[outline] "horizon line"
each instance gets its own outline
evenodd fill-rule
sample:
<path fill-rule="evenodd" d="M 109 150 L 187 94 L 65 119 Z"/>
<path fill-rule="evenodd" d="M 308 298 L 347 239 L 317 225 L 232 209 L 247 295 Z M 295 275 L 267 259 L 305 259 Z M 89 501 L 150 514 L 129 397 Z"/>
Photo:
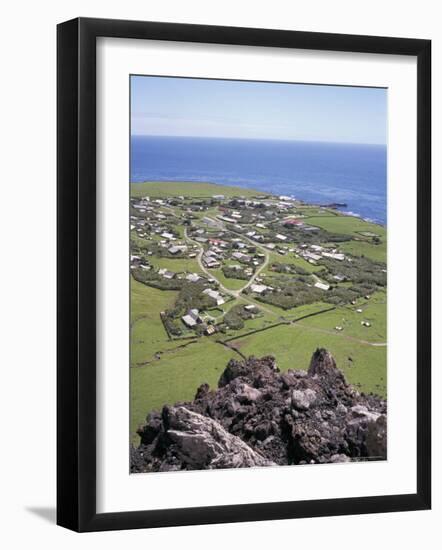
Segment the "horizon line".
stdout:
<path fill-rule="evenodd" d="M 192 135 L 176 135 L 154 134 L 131 134 L 130 138 L 137 137 L 173 138 L 182 138 L 205 139 L 235 140 L 252 141 L 276 141 L 289 142 L 312 143 L 343 144 L 341 145 L 356 145 L 379 146 L 387 147 L 387 143 L 360 142 L 340 141 L 332 141 L 321 139 L 313 140 L 315 139 L 279 138 L 261 138 L 247 137 L 225 136 L 214 136 Z"/>

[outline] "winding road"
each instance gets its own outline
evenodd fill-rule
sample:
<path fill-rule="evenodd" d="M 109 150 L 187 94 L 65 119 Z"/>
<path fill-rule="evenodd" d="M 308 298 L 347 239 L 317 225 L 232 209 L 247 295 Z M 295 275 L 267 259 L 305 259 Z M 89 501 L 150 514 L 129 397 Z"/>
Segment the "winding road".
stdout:
<path fill-rule="evenodd" d="M 211 271 L 204 266 L 202 259 L 204 252 L 204 247 L 198 242 L 188 236 L 187 227 L 184 227 L 184 235 L 186 240 L 198 246 L 199 250 L 197 257 L 197 261 L 200 268 L 208 277 L 215 280 L 218 284 L 220 289 L 226 294 L 236 299 L 242 300 L 256 306 L 270 314 L 278 318 L 283 318 L 283 316 L 279 315 L 270 309 L 264 306 L 263 304 L 243 295 L 242 292 L 250 286 L 267 266 L 270 259 L 269 251 L 249 238 L 238 232 L 232 230 L 228 230 L 229 231 L 239 236 L 244 240 L 247 241 L 264 253 L 265 257 L 264 261 L 245 285 L 239 289 L 235 290 L 227 289 Z M 355 341 L 362 344 L 377 347 L 384 347 L 388 344 L 384 342 L 379 343 L 371 342 L 353 337 L 346 334 L 340 334 L 338 335 L 348 340 Z M 316 332 L 337 335 L 338 332 L 305 325 L 298 322 L 294 322 L 289 325 L 303 327 Z M 209 218 L 218 225 L 221 230 L 227 230 L 223 223 L 212 218 Z M 313 274 L 313 276 L 317 281 L 322 282 L 318 277 Z"/>
<path fill-rule="evenodd" d="M 259 303 L 240 294 L 255 281 L 257 277 L 266 267 L 269 261 L 269 254 L 265 249 L 239 233 L 232 231 L 234 233 L 240 235 L 244 239 L 248 241 L 261 250 L 262 250 L 265 255 L 265 260 L 259 267 L 254 274 L 244 286 L 236 290 L 232 290 L 225 287 L 213 273 L 209 269 L 205 267 L 202 261 L 202 257 L 204 253 L 204 249 L 202 245 L 190 237 L 187 232 L 187 226 L 184 229 L 184 235 L 186 240 L 198 246 L 199 251 L 196 259 L 201 270 L 210 278 L 215 280 L 218 284 L 220 289 L 226 294 L 236 299 L 240 299 L 258 307 L 264 311 L 274 316 L 279 317 L 275 312 Z M 218 220 L 211 220 L 217 222 L 222 229 L 225 229 L 223 224 L 219 224 Z"/>
<path fill-rule="evenodd" d="M 188 236 L 187 227 L 185 227 L 184 233 L 185 239 L 197 245 L 200 249 L 197 258 L 198 263 L 201 269 L 211 278 L 215 279 L 218 283 L 221 289 L 232 296 L 238 298 L 243 291 L 252 285 L 261 272 L 266 268 L 269 262 L 269 254 L 266 249 L 239 233 L 230 230 L 230 232 L 237 234 L 257 248 L 263 252 L 265 256 L 265 260 L 258 268 L 253 275 L 245 285 L 239 289 L 235 290 L 227 289 L 204 265 L 202 261 L 202 257 L 204 253 L 204 249 L 202 245 Z M 223 224 L 219 224 L 220 229 L 226 230 Z M 216 220 L 211 220 L 215 222 L 219 222 Z"/>

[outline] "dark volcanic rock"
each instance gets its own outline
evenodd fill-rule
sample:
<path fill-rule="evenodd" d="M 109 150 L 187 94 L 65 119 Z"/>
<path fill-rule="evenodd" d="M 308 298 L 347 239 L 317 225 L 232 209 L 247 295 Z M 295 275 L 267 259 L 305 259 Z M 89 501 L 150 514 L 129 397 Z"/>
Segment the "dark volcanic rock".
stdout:
<path fill-rule="evenodd" d="M 372 395 L 361 394 L 348 384 L 329 352 L 319 348 L 313 355 L 308 372 L 295 370 L 280 373 L 273 357 L 256 358 L 252 357 L 244 361 L 230 360 L 220 379 L 217 390 L 211 391 L 207 383 L 199 387 L 193 402 L 163 408 L 162 413 L 154 412 L 149 415 L 145 425 L 139 430 L 140 446 L 131 450 L 131 472 L 137 472 L 191 469 L 232 468 L 254 466 L 344 462 L 353 459 L 386 459 L 386 401 Z"/>

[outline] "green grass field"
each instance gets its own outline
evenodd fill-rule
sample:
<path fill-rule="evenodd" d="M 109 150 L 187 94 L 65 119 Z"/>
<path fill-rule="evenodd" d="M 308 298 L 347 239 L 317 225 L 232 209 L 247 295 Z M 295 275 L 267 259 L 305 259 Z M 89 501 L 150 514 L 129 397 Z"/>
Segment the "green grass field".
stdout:
<path fill-rule="evenodd" d="M 379 343 L 385 343 L 387 338 L 386 329 L 386 303 L 379 298 L 379 300 L 372 300 L 352 306 L 339 307 L 332 311 L 324 313 L 320 315 L 308 318 L 302 321 L 302 326 L 334 332 L 336 326 L 340 326 L 344 329 L 338 333 L 343 336 L 347 336 L 361 340 Z M 370 322 L 371 326 L 367 327 L 360 324 L 362 320 Z M 362 309 L 362 313 L 358 313 L 356 309 Z"/>
<path fill-rule="evenodd" d="M 241 288 L 247 284 L 247 280 L 243 280 L 230 278 L 225 277 L 223 272 L 220 268 L 216 270 L 213 270 L 213 274 L 227 289 L 232 290 L 237 290 Z"/>
<path fill-rule="evenodd" d="M 293 253 L 289 253 L 284 256 L 274 252 L 269 252 L 269 264 L 265 270 L 266 274 L 271 275 L 275 273 L 269 269 L 273 262 L 274 263 L 284 264 L 297 266 L 303 269 L 309 273 L 316 273 L 324 269 L 320 266 L 311 264 L 302 258 L 297 258 Z"/>
<path fill-rule="evenodd" d="M 319 347 L 324 347 L 332 353 L 339 367 L 344 373 L 349 382 L 356 385 L 361 391 L 377 393 L 382 396 L 386 396 L 386 347 L 378 347 L 349 340 L 341 334 L 327 334 L 313 331 L 296 323 L 292 325 L 282 325 L 257 334 L 245 337 L 231 342 L 245 355 L 254 355 L 258 357 L 270 354 L 275 356 L 280 369 L 285 370 L 289 368 L 300 369 L 307 369 L 313 352 Z"/>
<path fill-rule="evenodd" d="M 131 282 L 131 364 L 135 365 L 151 361 L 156 352 L 175 347 L 177 346 L 176 342 L 169 341 L 160 318 L 160 312 L 172 306 L 178 294 L 178 291 L 164 291 L 149 287 L 132 279 Z"/>
<path fill-rule="evenodd" d="M 212 387 L 216 387 L 220 376 L 230 358 L 237 357 L 236 353 L 204 337 L 196 343 L 174 351 L 165 353 L 160 360 L 142 367 L 135 367 L 131 369 L 130 383 L 131 399 L 131 438 L 134 443 L 138 443 L 138 437 L 135 432 L 138 426 L 143 424 L 147 414 L 154 409 L 161 410 L 163 405 L 193 399 L 199 385 L 206 382 Z"/>
<path fill-rule="evenodd" d="M 266 328 L 280 321 L 273 315 L 261 310 L 261 314 L 252 319 L 245 320 L 244 324 L 244 328 L 239 330 L 229 330 L 219 339 L 226 340 L 232 338 L 236 338 L 248 333 L 248 332 L 259 329 Z"/>
<path fill-rule="evenodd" d="M 142 183 L 131 183 L 131 196 L 136 197 L 148 196 L 155 198 L 159 198 L 185 196 L 189 196 L 197 198 L 211 197 L 215 194 L 223 195 L 226 197 L 240 196 L 249 197 L 263 196 L 265 194 L 258 191 L 246 189 L 238 187 L 220 185 L 212 183 L 178 182 L 146 182 Z"/>
<path fill-rule="evenodd" d="M 377 245 L 373 244 L 369 242 L 359 241 L 350 241 L 339 244 L 339 248 L 345 253 L 351 254 L 355 256 L 364 256 L 372 260 L 381 262 L 386 263 L 387 259 L 387 245 L 385 241 Z"/>
<path fill-rule="evenodd" d="M 214 219 L 216 218 L 216 216 L 220 215 L 220 210 L 216 207 L 214 208 L 209 208 L 206 210 L 194 212 L 194 216 L 195 216 L 200 219 L 197 221 L 195 221 L 195 225 L 199 227 L 203 227 L 204 228 L 210 232 L 211 228 L 211 226 L 202 221 L 202 218 L 207 217 Z"/>
<path fill-rule="evenodd" d="M 161 268 L 165 268 L 176 273 L 189 272 L 202 273 L 198 263 L 196 259 L 192 258 L 185 257 L 179 258 L 167 258 L 161 257 L 159 258 L 152 256 L 149 259 L 149 263 L 156 267 Z"/>
<path fill-rule="evenodd" d="M 213 276 L 217 278 L 221 284 L 225 286 L 228 290 L 237 290 L 241 288 L 247 284 L 247 280 L 243 280 L 225 277 L 222 269 L 214 269 L 209 272 L 213 273 Z"/>
<path fill-rule="evenodd" d="M 360 232 L 369 232 L 382 237 L 386 237 L 386 229 L 379 225 L 367 222 L 361 219 L 352 216 L 338 215 L 335 216 L 332 215 L 328 216 L 322 216 L 312 217 L 307 220 L 308 224 L 322 228 L 333 233 L 337 233 L 351 235 L 355 234 L 359 235 Z"/>
<path fill-rule="evenodd" d="M 331 209 L 323 209 L 316 206 L 302 206 L 295 209 L 297 214 L 301 215 L 307 218 L 314 216 L 323 216 L 338 215 L 338 213 Z M 308 222 L 308 218 L 306 221 Z"/>
<path fill-rule="evenodd" d="M 280 320 L 284 317 L 285 313 L 285 310 L 274 305 L 261 302 L 255 298 L 253 294 L 247 296 L 247 299 L 254 303 L 257 307 L 261 308 L 264 311 L 269 311 L 273 313 L 273 316 L 276 323 L 278 321 L 276 320 Z"/>
<path fill-rule="evenodd" d="M 315 302 L 313 303 L 304 305 L 292 308 L 284 311 L 284 317 L 289 320 L 298 319 L 307 315 L 320 312 L 320 311 L 327 310 L 333 307 L 333 305 L 328 303 L 322 302 Z"/>

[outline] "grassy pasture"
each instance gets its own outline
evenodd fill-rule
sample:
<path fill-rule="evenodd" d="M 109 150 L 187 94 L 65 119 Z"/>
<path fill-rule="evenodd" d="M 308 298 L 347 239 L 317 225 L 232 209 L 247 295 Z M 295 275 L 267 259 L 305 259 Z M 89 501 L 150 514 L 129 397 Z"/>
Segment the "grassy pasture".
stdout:
<path fill-rule="evenodd" d="M 269 252 L 269 263 L 265 270 L 266 273 L 270 275 L 275 274 L 270 269 L 271 263 L 277 263 L 297 266 L 303 269 L 309 273 L 316 273 L 324 269 L 320 266 L 311 264 L 302 258 L 298 258 L 292 253 L 288 253 L 284 256 L 274 252 Z"/>
<path fill-rule="evenodd" d="M 138 426 L 142 424 L 149 412 L 156 409 L 160 410 L 164 404 L 173 404 L 179 401 L 192 400 L 199 385 L 206 382 L 213 388 L 215 388 L 221 374 L 230 358 L 236 356 L 236 353 L 208 339 L 204 338 L 189 346 L 164 353 L 161 359 L 148 365 L 131 369 L 130 377 L 131 429 L 131 438 L 134 443 L 138 443 L 138 437 L 135 432 Z"/>
<path fill-rule="evenodd" d="M 385 301 L 371 299 L 360 305 L 339 307 L 332 311 L 313 317 L 308 318 L 302 321 L 302 326 L 306 327 L 310 327 L 334 332 L 336 326 L 340 326 L 344 329 L 339 334 L 371 342 L 386 343 L 386 305 Z M 371 322 L 371 327 L 366 327 L 360 324 L 362 320 Z M 356 309 L 362 309 L 362 313 L 358 313 Z"/>
<path fill-rule="evenodd" d="M 330 209 L 321 208 L 316 206 L 304 206 L 296 208 L 297 214 L 304 216 L 307 222 L 309 221 L 308 218 L 314 216 L 322 216 L 339 215 L 334 210 Z"/>
<path fill-rule="evenodd" d="M 151 256 L 149 258 L 149 263 L 158 268 L 165 268 L 175 273 L 188 272 L 202 273 L 198 263 L 195 258 L 182 257 L 172 258 L 157 257 Z"/>
<path fill-rule="evenodd" d="M 308 369 L 312 353 L 319 347 L 324 347 L 332 353 L 339 367 L 344 373 L 348 381 L 358 387 L 361 391 L 377 393 L 382 396 L 386 396 L 386 378 L 387 374 L 386 365 L 387 348 L 363 344 L 344 338 L 342 334 L 327 334 L 319 332 L 315 332 L 304 326 L 295 324 L 276 327 L 260 333 L 235 340 L 235 345 L 243 354 L 259 356 L 270 354 L 275 356 L 279 367 L 283 370 L 290 368 L 301 369 Z"/>
<path fill-rule="evenodd" d="M 218 281 L 228 289 L 231 290 L 237 290 L 241 288 L 247 284 L 247 280 L 243 280 L 225 277 L 224 273 L 223 273 L 222 269 L 214 269 L 209 272 L 213 273 L 213 276 L 218 279 Z"/>
<path fill-rule="evenodd" d="M 212 183 L 194 182 L 146 182 L 142 183 L 131 183 L 131 196 L 136 197 L 148 196 L 155 198 L 177 197 L 182 196 L 190 196 L 196 198 L 208 198 L 218 194 L 227 197 L 241 196 L 250 197 L 264 196 L 265 194 L 258 191 L 231 186 L 226 186 Z"/>
<path fill-rule="evenodd" d="M 334 216 L 318 216 L 312 217 L 307 220 L 308 224 L 322 228 L 325 230 L 330 232 L 350 235 L 355 234 L 359 236 L 359 232 L 369 232 L 384 238 L 386 237 L 386 228 L 379 225 L 374 224 L 353 216 L 336 215 Z"/>
<path fill-rule="evenodd" d="M 220 339 L 225 340 L 231 338 L 241 337 L 243 335 L 251 331 L 269 327 L 279 321 L 275 316 L 269 313 L 261 311 L 261 314 L 257 316 L 253 319 L 249 319 L 244 321 L 244 328 L 239 330 L 228 330 L 226 334 L 220 335 Z"/>
<path fill-rule="evenodd" d="M 152 360 L 155 353 L 172 347 L 176 347 L 177 343 L 169 341 L 167 334 L 164 329 L 159 313 L 173 304 L 178 294 L 178 291 L 164 291 L 147 286 L 132 279 L 131 282 L 131 364 L 134 365 Z"/>
<path fill-rule="evenodd" d="M 304 305 L 292 308 L 284 311 L 284 317 L 289 320 L 299 319 L 299 318 L 331 308 L 333 304 L 329 304 L 324 302 L 316 302 Z"/>
<path fill-rule="evenodd" d="M 369 242 L 361 241 L 353 241 L 341 243 L 340 242 L 339 247 L 344 253 L 348 253 L 357 256 L 364 256 L 372 260 L 387 263 L 387 245 L 385 241 L 384 241 L 377 245 L 373 244 Z"/>

